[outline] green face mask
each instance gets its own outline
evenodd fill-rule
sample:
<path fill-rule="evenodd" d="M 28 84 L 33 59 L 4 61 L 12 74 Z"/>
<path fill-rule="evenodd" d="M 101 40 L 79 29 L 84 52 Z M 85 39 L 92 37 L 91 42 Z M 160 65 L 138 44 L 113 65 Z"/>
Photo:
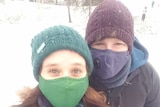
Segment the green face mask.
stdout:
<path fill-rule="evenodd" d="M 67 77 L 60 78 L 51 80 L 45 80 L 43 77 L 39 76 L 39 87 L 42 92 L 44 95 L 48 100 L 54 107 L 75 107 L 79 102 L 85 93 L 88 87 L 89 82 L 88 81 L 88 76 L 86 76 L 83 78 L 78 79 Z"/>

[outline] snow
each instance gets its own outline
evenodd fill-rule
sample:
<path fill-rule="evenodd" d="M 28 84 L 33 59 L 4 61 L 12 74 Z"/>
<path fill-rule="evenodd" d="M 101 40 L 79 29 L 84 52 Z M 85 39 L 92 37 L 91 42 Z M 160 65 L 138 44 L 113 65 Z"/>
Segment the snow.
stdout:
<path fill-rule="evenodd" d="M 72 23 L 68 23 L 68 15 L 66 6 L 48 5 L 43 5 L 29 2 L 25 1 L 8 1 L 4 4 L 0 4 L 0 46 L 1 52 L 0 59 L 1 69 L 0 82 L 1 86 L 0 93 L 0 100 L 1 102 L 0 107 L 7 107 L 10 105 L 17 103 L 18 98 L 15 94 L 17 90 L 22 88 L 24 86 L 28 86 L 33 87 L 38 84 L 34 79 L 32 74 L 31 57 L 31 49 L 30 45 L 31 41 L 31 38 L 41 30 L 49 26 L 60 24 L 66 25 L 70 26 L 79 31 L 84 38 L 85 31 L 85 27 L 88 19 L 88 11 L 83 11 L 79 8 L 72 7 L 71 14 L 72 19 Z M 160 68 L 159 64 L 160 60 L 160 48 L 157 46 L 160 46 L 160 29 L 159 31 L 160 25 L 160 13 L 159 15 L 160 7 L 156 6 L 153 8 L 149 7 L 147 13 L 145 21 L 141 21 L 141 16 L 144 6 L 144 4 L 140 2 L 139 5 L 134 4 L 134 6 L 132 2 L 127 2 L 127 0 L 122 0 L 128 7 L 131 11 L 135 19 L 135 34 L 140 41 L 142 42 L 149 52 L 149 60 L 155 68 L 160 75 Z"/>

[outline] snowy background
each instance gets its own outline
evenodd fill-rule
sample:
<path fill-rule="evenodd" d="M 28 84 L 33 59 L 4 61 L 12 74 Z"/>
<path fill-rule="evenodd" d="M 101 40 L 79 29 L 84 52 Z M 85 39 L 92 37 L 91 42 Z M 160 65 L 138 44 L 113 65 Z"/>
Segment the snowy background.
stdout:
<path fill-rule="evenodd" d="M 79 8 L 75 8 L 73 7 L 71 11 L 72 23 L 68 23 L 68 19 L 67 8 L 66 6 L 48 5 L 42 5 L 25 1 L 8 1 L 4 4 L 0 4 L 0 47 L 1 51 L 0 56 L 1 73 L 0 78 L 0 98 L 1 104 L 0 102 L 0 107 L 7 107 L 12 104 L 15 104 L 18 98 L 15 94 L 17 90 L 22 88 L 24 86 L 28 86 L 33 87 L 38 83 L 34 79 L 32 74 L 31 57 L 31 47 L 30 49 L 31 38 L 40 31 L 45 28 L 49 26 L 60 24 L 66 25 L 70 26 L 79 31 L 84 38 L 85 31 L 85 27 L 88 19 L 88 11 L 83 11 Z M 136 0 L 132 1 L 128 0 L 122 0 L 127 6 L 131 11 L 134 17 L 135 21 L 135 34 L 142 44 L 148 49 L 149 53 L 149 60 L 155 68 L 160 76 L 160 47 L 159 49 L 160 43 L 160 7 L 158 7 L 158 2 L 155 2 L 154 8 L 151 8 L 151 0 Z M 141 21 L 141 17 L 143 10 L 144 6 L 147 6 L 148 8 L 145 21 Z"/>

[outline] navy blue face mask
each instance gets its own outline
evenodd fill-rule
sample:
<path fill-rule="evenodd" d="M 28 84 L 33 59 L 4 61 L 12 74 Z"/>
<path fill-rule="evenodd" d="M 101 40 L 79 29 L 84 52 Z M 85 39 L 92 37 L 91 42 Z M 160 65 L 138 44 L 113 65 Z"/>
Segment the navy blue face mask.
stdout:
<path fill-rule="evenodd" d="M 94 69 L 92 73 L 91 78 L 100 85 L 100 84 L 103 85 L 111 82 L 112 86 L 113 84 L 114 86 L 114 82 L 115 82 L 123 80 L 123 83 L 127 77 L 129 71 L 130 63 L 130 55 L 128 51 L 122 52 L 116 52 L 108 49 L 104 50 L 99 50 L 94 48 L 90 48 L 92 55 L 94 63 Z M 115 86 L 122 84 L 122 82 L 120 83 L 115 83 L 116 84 L 118 84 Z M 113 81 L 112 77 L 113 78 L 116 77 Z M 94 86 L 97 87 L 98 89 L 98 86 Z M 92 83 L 95 84 L 97 83 Z"/>
<path fill-rule="evenodd" d="M 130 56 L 128 51 L 122 52 L 116 52 L 108 49 L 104 50 L 100 50 L 93 48 L 91 48 L 91 51 L 94 63 L 94 69 L 96 72 L 97 76 L 101 77 L 103 79 L 108 79 L 114 77 L 124 66 L 127 62 L 129 60 Z"/>

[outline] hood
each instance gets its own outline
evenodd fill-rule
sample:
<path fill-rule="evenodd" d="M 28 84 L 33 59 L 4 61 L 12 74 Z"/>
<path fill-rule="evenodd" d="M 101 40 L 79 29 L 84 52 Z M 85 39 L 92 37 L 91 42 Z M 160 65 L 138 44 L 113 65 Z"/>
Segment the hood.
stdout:
<path fill-rule="evenodd" d="M 148 60 L 149 55 L 147 49 L 139 42 L 137 38 L 135 38 L 134 42 L 134 46 L 131 54 L 132 60 L 131 64 L 130 73 L 134 71 L 141 66 L 145 64 Z"/>

